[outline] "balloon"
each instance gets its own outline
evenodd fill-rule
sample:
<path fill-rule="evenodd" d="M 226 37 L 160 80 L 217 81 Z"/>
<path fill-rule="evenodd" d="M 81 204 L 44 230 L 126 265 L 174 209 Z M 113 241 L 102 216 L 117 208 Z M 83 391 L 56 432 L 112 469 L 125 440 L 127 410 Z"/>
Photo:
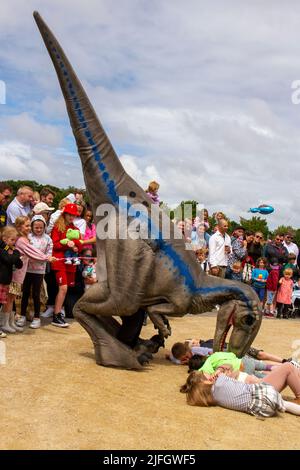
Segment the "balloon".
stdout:
<path fill-rule="evenodd" d="M 271 213 L 274 212 L 274 208 L 272 206 L 263 204 L 264 205 L 257 206 L 259 207 L 251 208 L 250 207 L 249 212 L 254 213 L 258 213 L 266 215 Z"/>

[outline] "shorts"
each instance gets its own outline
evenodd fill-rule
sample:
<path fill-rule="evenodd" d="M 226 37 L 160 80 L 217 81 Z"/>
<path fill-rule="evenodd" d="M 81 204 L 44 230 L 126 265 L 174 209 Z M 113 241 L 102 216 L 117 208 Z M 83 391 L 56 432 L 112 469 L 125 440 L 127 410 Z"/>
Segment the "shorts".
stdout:
<path fill-rule="evenodd" d="M 69 287 L 74 287 L 75 283 L 75 272 L 59 271 L 55 271 L 56 281 L 58 286 L 61 286 L 66 285 Z"/>
<path fill-rule="evenodd" d="M 9 287 L 9 285 L 6 285 L 0 284 L 0 304 L 6 304 L 8 299 Z"/>
<path fill-rule="evenodd" d="M 273 301 L 276 294 L 276 291 L 271 291 L 267 290 L 267 298 L 266 303 L 269 305 L 273 304 Z"/>
<path fill-rule="evenodd" d="M 9 286 L 9 294 L 16 295 L 14 296 L 21 297 L 22 295 L 22 284 L 18 283 L 19 282 L 12 281 L 10 285 Z"/>

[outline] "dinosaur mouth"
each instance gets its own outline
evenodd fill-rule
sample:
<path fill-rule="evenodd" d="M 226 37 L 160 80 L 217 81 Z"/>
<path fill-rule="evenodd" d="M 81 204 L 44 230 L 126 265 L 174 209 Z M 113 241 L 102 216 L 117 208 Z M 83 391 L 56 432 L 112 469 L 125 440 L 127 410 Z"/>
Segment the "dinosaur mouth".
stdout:
<path fill-rule="evenodd" d="M 234 323 L 233 318 L 234 310 L 229 317 L 227 323 L 226 327 L 221 337 L 219 345 L 219 351 L 223 351 L 224 349 L 226 339 L 229 331 L 231 327 L 234 327 Z"/>

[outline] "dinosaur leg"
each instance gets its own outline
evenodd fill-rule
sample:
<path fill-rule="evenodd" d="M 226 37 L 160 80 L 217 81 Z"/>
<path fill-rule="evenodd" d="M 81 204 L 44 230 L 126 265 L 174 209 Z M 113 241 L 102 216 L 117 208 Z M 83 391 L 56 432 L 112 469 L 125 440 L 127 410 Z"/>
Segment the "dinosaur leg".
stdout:
<path fill-rule="evenodd" d="M 154 325 L 159 331 L 162 338 L 166 338 L 171 335 L 171 330 L 170 325 L 165 315 L 175 315 L 176 307 L 172 304 L 167 303 L 159 304 L 147 307 L 147 312 L 150 318 Z"/>
<path fill-rule="evenodd" d="M 143 323 L 145 312 L 143 309 L 139 309 L 136 313 L 130 316 L 122 317 L 121 316 L 122 324 L 117 334 L 117 338 L 122 342 L 126 344 L 133 349 L 136 345 L 143 325 Z"/>
<path fill-rule="evenodd" d="M 119 322 L 115 320 L 112 316 L 107 316 L 107 302 L 105 298 L 108 290 L 102 289 L 90 288 L 84 296 L 75 304 L 73 312 L 74 316 L 81 325 L 88 333 L 93 341 L 95 352 L 96 363 L 100 365 L 121 367 L 129 369 L 140 369 L 143 364 L 149 360 L 145 355 L 139 354 L 127 345 L 117 338 L 120 331 L 122 336 L 122 327 Z M 92 314 L 86 312 L 86 306 L 89 311 L 93 310 Z M 102 307 L 104 304 L 104 314 L 102 317 Z M 115 312 L 111 311 L 111 315 Z"/>

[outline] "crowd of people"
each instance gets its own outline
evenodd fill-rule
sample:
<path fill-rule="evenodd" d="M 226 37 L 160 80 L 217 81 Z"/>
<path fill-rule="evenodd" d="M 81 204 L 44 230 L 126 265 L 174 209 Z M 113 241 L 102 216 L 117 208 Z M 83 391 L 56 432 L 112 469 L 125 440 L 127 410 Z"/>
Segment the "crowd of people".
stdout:
<path fill-rule="evenodd" d="M 0 182 L 0 337 L 17 332 L 22 332 L 28 318 L 32 329 L 41 327 L 40 316 L 52 317 L 52 326 L 64 328 L 69 326 L 65 319 L 65 312 L 68 306 L 68 297 L 74 288 L 77 299 L 96 281 L 96 229 L 91 208 L 84 202 L 84 191 L 77 190 L 60 201 L 57 209 L 52 205 L 56 194 L 47 186 L 39 193 L 26 186 L 20 187 L 12 200 L 13 192 L 9 185 Z M 177 364 L 189 364 L 191 374 L 181 391 L 187 394 L 188 404 L 204 406 L 218 405 L 260 416 L 273 416 L 278 411 L 287 411 L 300 416 L 300 367 L 298 363 L 252 348 L 244 358 L 240 359 L 227 352 L 213 353 L 212 339 L 201 343 L 194 340 L 185 343 L 175 343 L 168 358 Z M 211 275 L 251 284 L 265 309 L 265 315 L 288 318 L 293 289 L 299 288 L 299 249 L 293 241 L 293 233 L 276 234 L 273 240 L 265 241 L 262 233 L 247 231 L 241 226 L 236 227 L 230 237 L 228 232 L 229 223 L 220 211 L 213 215 L 214 225 L 210 227 L 208 210 L 204 209 L 194 220 L 190 219 L 175 221 L 185 240 L 187 249 L 192 249 L 203 270 Z M 159 204 L 158 183 L 152 181 L 146 191 L 153 204 Z M 280 393 L 288 384 L 295 393 L 294 403 L 283 401 Z M 73 300 L 68 310 L 72 311 Z M 28 312 L 30 304 L 33 312 Z M 273 361 L 269 365 L 264 360 Z"/>
<path fill-rule="evenodd" d="M 91 208 L 84 203 L 84 192 L 80 189 L 68 195 L 60 201 L 56 209 L 53 205 L 55 194 L 50 188 L 44 187 L 39 193 L 27 186 L 19 187 L 16 196 L 12 198 L 13 190 L 3 181 L 0 185 L 0 226 L 1 230 L 0 253 L 0 278 L 1 336 L 23 330 L 27 319 L 31 317 L 30 327 L 35 329 L 41 326 L 40 315 L 52 317 L 52 325 L 64 328 L 69 325 L 65 319 L 65 307 L 71 315 L 73 301 L 71 297 L 76 291 L 75 301 L 96 281 L 96 229 Z M 207 273 L 252 285 L 264 307 L 265 316 L 289 318 L 293 290 L 298 288 L 300 273 L 298 266 L 299 249 L 293 241 L 293 233 L 277 234 L 273 240 L 265 241 L 262 233 L 247 231 L 241 226 L 236 227 L 231 236 L 227 233 L 229 225 L 223 214 L 219 211 L 213 215 L 214 224 L 210 227 L 208 210 L 204 209 L 195 219 L 174 220 L 183 235 L 188 249 L 193 249 L 197 260 Z M 158 192 L 159 184 L 152 180 L 146 191 L 153 204 L 160 204 Z M 47 298 L 47 309 L 41 313 L 41 303 L 43 308 Z"/>
<path fill-rule="evenodd" d="M 52 325 L 63 328 L 70 326 L 65 319 L 64 305 L 69 291 L 79 282 L 80 288 L 75 289 L 79 296 L 96 281 L 96 253 L 95 249 L 96 239 L 96 230 L 91 209 L 84 202 L 84 192 L 79 190 L 60 201 L 57 210 L 52 207 L 55 195 L 53 191 L 45 186 L 40 193 L 34 192 L 28 185 L 18 189 L 16 196 L 12 200 L 12 189 L 6 183 L 0 183 L 0 226 L 1 230 L 0 253 L 0 299 L 1 311 L 0 336 L 5 337 L 7 333 L 22 332 L 28 318 L 30 318 L 30 327 L 37 330 L 41 325 L 40 316 L 52 317 Z M 47 300 L 47 309 L 41 313 L 41 307 Z M 28 307 L 32 301 L 33 312 L 28 312 Z"/>
<path fill-rule="evenodd" d="M 300 291 L 299 248 L 293 241 L 293 234 L 289 232 L 285 233 L 277 233 L 271 240 L 265 240 L 262 232 L 253 232 L 245 229 L 241 226 L 237 226 L 230 237 L 228 230 L 229 224 L 222 213 L 218 212 L 213 216 L 214 226 L 210 228 L 208 211 L 204 208 L 202 217 L 177 222 L 178 227 L 182 232 L 187 244 L 187 248 L 193 249 L 198 261 L 206 272 L 212 275 L 246 283 L 252 286 L 261 301 L 266 317 L 290 318 L 292 309 L 292 296 L 295 289 Z"/>

